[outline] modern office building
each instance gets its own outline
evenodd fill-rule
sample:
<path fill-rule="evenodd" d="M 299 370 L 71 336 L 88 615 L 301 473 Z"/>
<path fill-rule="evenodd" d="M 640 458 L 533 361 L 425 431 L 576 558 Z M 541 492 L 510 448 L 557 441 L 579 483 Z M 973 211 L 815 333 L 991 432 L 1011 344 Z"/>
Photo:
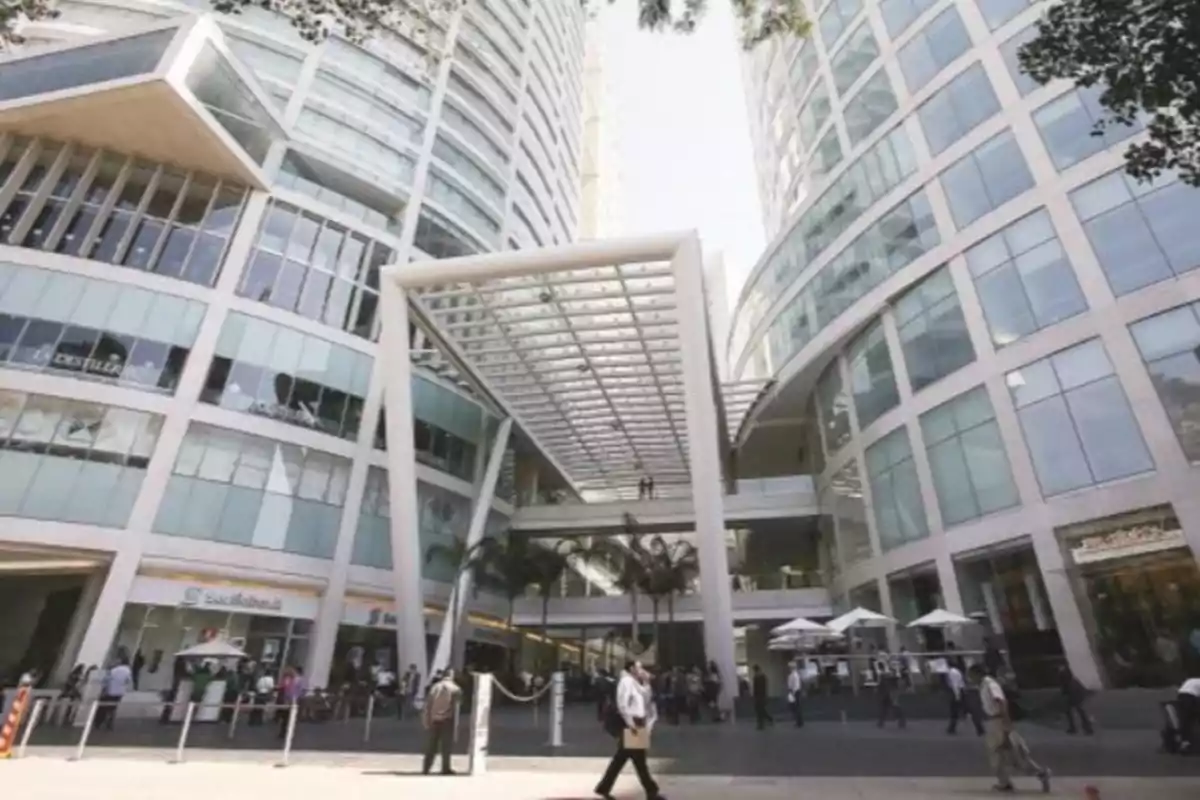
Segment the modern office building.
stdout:
<path fill-rule="evenodd" d="M 281 17 L 251 5 L 235 16 L 207 14 L 205 4 L 120 0 L 61 1 L 57 18 L 24 26 L 25 45 L 0 61 L 0 590 L 10 622 L 0 640 L 0 668 L 38 666 L 60 679 L 75 662 L 100 665 L 117 646 L 142 657 L 141 690 L 158 690 L 171 682 L 170 660 L 178 649 L 216 634 L 234 639 L 261 663 L 305 665 L 317 685 L 348 658 L 394 657 L 395 648 L 390 517 L 379 332 L 379 271 L 385 265 L 569 242 L 579 222 L 584 14 L 579 4 L 540 0 L 475 0 L 451 17 L 416 20 L 355 44 L 336 35 L 312 45 Z M 412 399 L 420 546 L 449 543 L 467 529 L 499 421 L 437 361 L 423 335 L 416 335 Z M 502 529 L 513 512 L 513 472 L 541 456 L 515 433 L 503 455 L 497 491 L 483 509 L 489 531 Z M 488 647 L 511 647 L 502 601 L 484 595 L 475 603 L 467 638 L 485 662 Z M 421 565 L 420 597 L 431 637 L 437 635 L 456 565 L 435 558 Z M 454 323 L 468 328 L 480 321 L 465 310 Z"/>
<path fill-rule="evenodd" d="M 770 457 L 789 439 L 804 472 L 816 475 L 829 588 L 837 605 L 866 605 L 907 622 L 936 606 L 974 616 L 1004 640 L 1019 678 L 1044 683 L 1062 655 L 1085 684 L 1111 687 L 1170 684 L 1200 661 L 1200 489 L 1197 388 L 1200 384 L 1200 192 L 1167 175 L 1140 185 L 1122 171 L 1122 150 L 1140 128 L 1109 127 L 1103 136 L 1089 135 L 1100 112 L 1096 92 L 1061 83 L 1040 86 L 1019 71 L 1017 52 L 1048 4 L 1020 0 L 833 0 L 808 4 L 814 24 L 811 39 L 766 44 L 745 58 L 758 179 L 771 243 L 749 278 L 734 311 L 729 351 L 733 378 L 771 380 L 735 436 L 741 477 L 780 472 Z"/>

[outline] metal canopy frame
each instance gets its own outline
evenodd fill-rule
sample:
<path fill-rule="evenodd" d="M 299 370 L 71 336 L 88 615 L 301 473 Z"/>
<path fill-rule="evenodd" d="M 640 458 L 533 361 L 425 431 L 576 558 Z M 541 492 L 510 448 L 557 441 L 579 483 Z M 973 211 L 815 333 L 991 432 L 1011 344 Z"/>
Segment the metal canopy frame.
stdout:
<path fill-rule="evenodd" d="M 393 265 L 381 271 L 382 357 L 386 380 L 385 403 L 389 420 L 412 418 L 410 318 L 429 345 L 417 352 L 419 363 L 452 372 L 498 414 L 509 419 L 584 500 L 633 498 L 640 478 L 654 478 L 656 493 L 688 495 L 693 499 L 704 601 L 706 650 L 726 675 L 735 675 L 731 599 L 725 538 L 723 465 L 728 446 L 723 391 L 717 380 L 709 332 L 700 245 L 692 232 Z M 393 513 L 391 534 L 401 659 L 425 662 L 413 440 L 411 425 L 388 426 L 389 483 Z"/>

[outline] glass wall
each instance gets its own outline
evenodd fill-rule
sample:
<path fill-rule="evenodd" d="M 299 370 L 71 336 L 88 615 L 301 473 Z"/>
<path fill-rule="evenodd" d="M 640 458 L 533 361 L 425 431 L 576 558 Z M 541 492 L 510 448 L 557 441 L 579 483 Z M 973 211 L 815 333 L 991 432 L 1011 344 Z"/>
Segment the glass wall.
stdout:
<path fill-rule="evenodd" d="M 897 110 L 898 103 L 885 70 L 879 68 L 874 74 L 844 106 L 844 118 L 851 144 L 856 145 L 866 138 Z"/>
<path fill-rule="evenodd" d="M 1033 187 L 1034 181 L 1011 130 L 1004 130 L 943 171 L 939 178 L 956 225 L 960 229 Z"/>
<path fill-rule="evenodd" d="M 856 409 L 859 431 L 864 430 L 879 417 L 900 402 L 891 360 L 882 323 L 877 320 L 850 345 L 847 356 L 850 378 L 850 387 Z"/>
<path fill-rule="evenodd" d="M 826 495 L 832 502 L 832 513 L 841 567 L 844 569 L 855 563 L 871 558 L 873 554 L 862 488 L 862 483 L 856 460 L 852 459 L 832 477 Z"/>
<path fill-rule="evenodd" d="M 961 307 L 948 268 L 941 267 L 907 292 L 896 301 L 893 309 L 911 387 L 914 393 L 975 360 L 975 355 Z"/>
<path fill-rule="evenodd" d="M 881 549 L 886 552 L 905 543 L 925 538 L 929 533 L 918 477 L 906 426 L 901 426 L 866 449 L 865 458 L 872 494 L 872 503 Z"/>
<path fill-rule="evenodd" d="M 1027 74 L 1020 66 L 1018 55 L 1020 48 L 1037 36 L 1037 25 L 1030 25 L 1013 35 L 1001 45 L 1000 51 L 1013 81 L 1021 96 L 1025 96 L 1041 85 Z"/>
<path fill-rule="evenodd" d="M 996 511 L 1014 506 L 1020 502 L 1001 435 L 986 388 L 979 386 L 923 414 L 920 422 L 943 523 L 947 527 L 974 519 Z"/>
<path fill-rule="evenodd" d="M 478 449 L 483 433 L 483 411 L 478 404 L 450 390 L 414 374 L 412 383 L 413 399 L 414 444 L 418 461 L 467 481 L 474 481 Z M 380 422 L 376 432 L 375 447 L 386 450 L 386 416 L 381 412 Z"/>
<path fill-rule="evenodd" d="M 187 430 L 153 528 L 159 533 L 281 551 L 323 559 L 333 558 L 351 467 L 351 461 L 322 451 L 195 422 Z"/>
<path fill-rule="evenodd" d="M 0 83 L 0 101 L 8 101 L 40 94 L 62 91 L 146 74 L 154 71 L 179 29 L 174 27 L 134 36 L 77 47 L 61 52 L 55 52 L 17 60 L 6 63 Z"/>
<path fill-rule="evenodd" d="M 1016 16 L 1031 4 L 1032 0 L 976 0 L 976 3 L 984 17 L 990 29 L 995 30 Z"/>
<path fill-rule="evenodd" d="M 290 205 L 272 199 L 260 225 L 256 241 L 238 291 L 242 296 L 299 314 L 309 319 L 367 338 L 378 336 L 377 314 L 378 310 L 379 270 L 395 260 L 394 251 L 382 243 Z"/>
<path fill-rule="evenodd" d="M 881 0 L 879 5 L 886 29 L 891 38 L 895 39 L 907 29 L 922 13 L 936 5 L 939 0 Z"/>
<path fill-rule="evenodd" d="M 77 275 L 0 262 L 0 365 L 66 375 L 152 391 L 174 393 L 206 308 L 201 302 Z"/>
<path fill-rule="evenodd" d="M 851 431 L 849 412 L 849 397 L 844 388 L 838 361 L 834 360 L 826 369 L 818 381 L 816 393 L 826 455 L 831 456 L 850 439 Z"/>
<path fill-rule="evenodd" d="M 943 69 L 971 48 L 971 40 L 955 6 L 951 6 L 934 18 L 899 51 L 897 59 L 910 92 L 915 94 L 928 83 Z"/>
<path fill-rule="evenodd" d="M 216 351 L 201 397 L 202 401 L 238 411 L 258 415 L 352 440 L 357 437 L 373 364 L 371 356 L 264 320 L 238 313 L 231 313 L 227 317 L 216 346 Z"/>
<path fill-rule="evenodd" d="M 1100 340 L 1093 339 L 1009 373 L 1006 378 L 1043 493 L 1048 496 L 1152 470 L 1154 465 L 1124 392 Z"/>
<path fill-rule="evenodd" d="M 0 505 L 0 516 L 16 516 L 124 528 L 127 523 L 164 420 L 160 415 L 130 409 L 46 395 L 0 390 Z"/>
<path fill-rule="evenodd" d="M 1150 375 L 1153 383 L 1186 457 L 1193 463 L 1200 462 L 1200 320 L 1200 304 L 1190 304 L 1138 321 L 1129 327 Z"/>
<path fill-rule="evenodd" d="M 838 93 L 842 94 L 853 85 L 856 81 L 879 56 L 879 48 L 868 22 L 864 20 L 832 56 L 830 62 L 834 85 Z"/>
<path fill-rule="evenodd" d="M 1101 151 L 1113 146 L 1142 130 L 1144 126 L 1139 119 L 1129 126 L 1118 123 L 1106 124 L 1101 130 L 1102 135 L 1093 135 L 1098 120 L 1111 118 L 1111 114 L 1100 105 L 1099 99 L 1104 89 L 1098 85 L 1071 91 L 1047 103 L 1034 112 L 1033 119 L 1056 167 L 1060 172 Z"/>
<path fill-rule="evenodd" d="M 1087 306 L 1070 263 L 1060 243 L 1048 213 L 1042 208 L 995 233 L 965 252 L 966 259 L 995 347 L 1003 347 L 1025 336 L 1085 311 Z"/>
<path fill-rule="evenodd" d="M 823 42 L 828 50 L 832 50 L 836 41 L 847 28 L 862 8 L 862 0 L 831 0 L 824 11 L 819 17 L 818 26 Z"/>
<path fill-rule="evenodd" d="M 985 71 L 981 65 L 976 63 L 953 79 L 918 108 L 917 115 L 932 155 L 938 155 L 979 125 L 999 112 L 1000 104 Z"/>

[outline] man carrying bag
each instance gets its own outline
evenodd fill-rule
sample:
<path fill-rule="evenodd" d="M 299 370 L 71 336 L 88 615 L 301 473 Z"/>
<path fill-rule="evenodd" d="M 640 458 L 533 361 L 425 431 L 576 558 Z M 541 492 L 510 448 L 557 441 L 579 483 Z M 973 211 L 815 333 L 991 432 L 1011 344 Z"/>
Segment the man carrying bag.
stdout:
<path fill-rule="evenodd" d="M 633 762 L 638 778 L 648 800 L 665 800 L 648 770 L 647 757 L 651 731 L 656 720 L 657 712 L 653 702 L 649 676 L 639 662 L 628 661 L 617 685 L 615 707 L 610 708 L 605 720 L 605 729 L 617 738 L 617 749 L 604 775 L 595 790 L 595 794 L 606 800 L 612 800 L 611 791 L 627 760 Z"/>

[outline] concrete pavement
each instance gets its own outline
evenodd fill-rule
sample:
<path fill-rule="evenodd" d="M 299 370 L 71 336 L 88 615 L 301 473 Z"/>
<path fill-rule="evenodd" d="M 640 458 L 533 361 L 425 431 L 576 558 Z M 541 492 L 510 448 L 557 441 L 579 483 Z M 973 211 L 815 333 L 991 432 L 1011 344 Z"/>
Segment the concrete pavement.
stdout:
<path fill-rule="evenodd" d="M 300 762 L 283 769 L 235 760 L 203 761 L 197 752 L 187 764 L 173 764 L 147 760 L 144 750 L 138 758 L 121 757 L 119 750 L 100 758 L 70 763 L 58 757 L 33 756 L 0 765 L 0 777 L 5 795 L 28 800 L 192 800 L 260 800 L 264 797 L 283 797 L 300 800 L 354 797 L 358 800 L 394 800 L 401 796 L 415 800 L 461 800 L 475 792 L 489 800 L 573 800 L 590 798 L 594 775 L 529 768 L 494 771 L 485 776 L 427 777 L 411 774 L 417 765 L 414 757 L 398 756 L 369 763 L 346 762 L 339 766 L 318 766 Z M 675 800 L 725 800 L 734 795 L 740 800 L 965 800 L 992 797 L 987 778 L 768 778 L 702 777 L 661 774 L 663 793 Z M 1200 778 L 1112 778 L 1094 779 L 1066 778 L 1057 782 L 1053 797 L 1082 798 L 1086 783 L 1099 788 L 1102 800 L 1193 800 L 1200 795 Z M 618 796 L 632 800 L 641 796 L 631 775 L 618 784 Z M 594 772 L 603 766 L 596 760 Z"/>

